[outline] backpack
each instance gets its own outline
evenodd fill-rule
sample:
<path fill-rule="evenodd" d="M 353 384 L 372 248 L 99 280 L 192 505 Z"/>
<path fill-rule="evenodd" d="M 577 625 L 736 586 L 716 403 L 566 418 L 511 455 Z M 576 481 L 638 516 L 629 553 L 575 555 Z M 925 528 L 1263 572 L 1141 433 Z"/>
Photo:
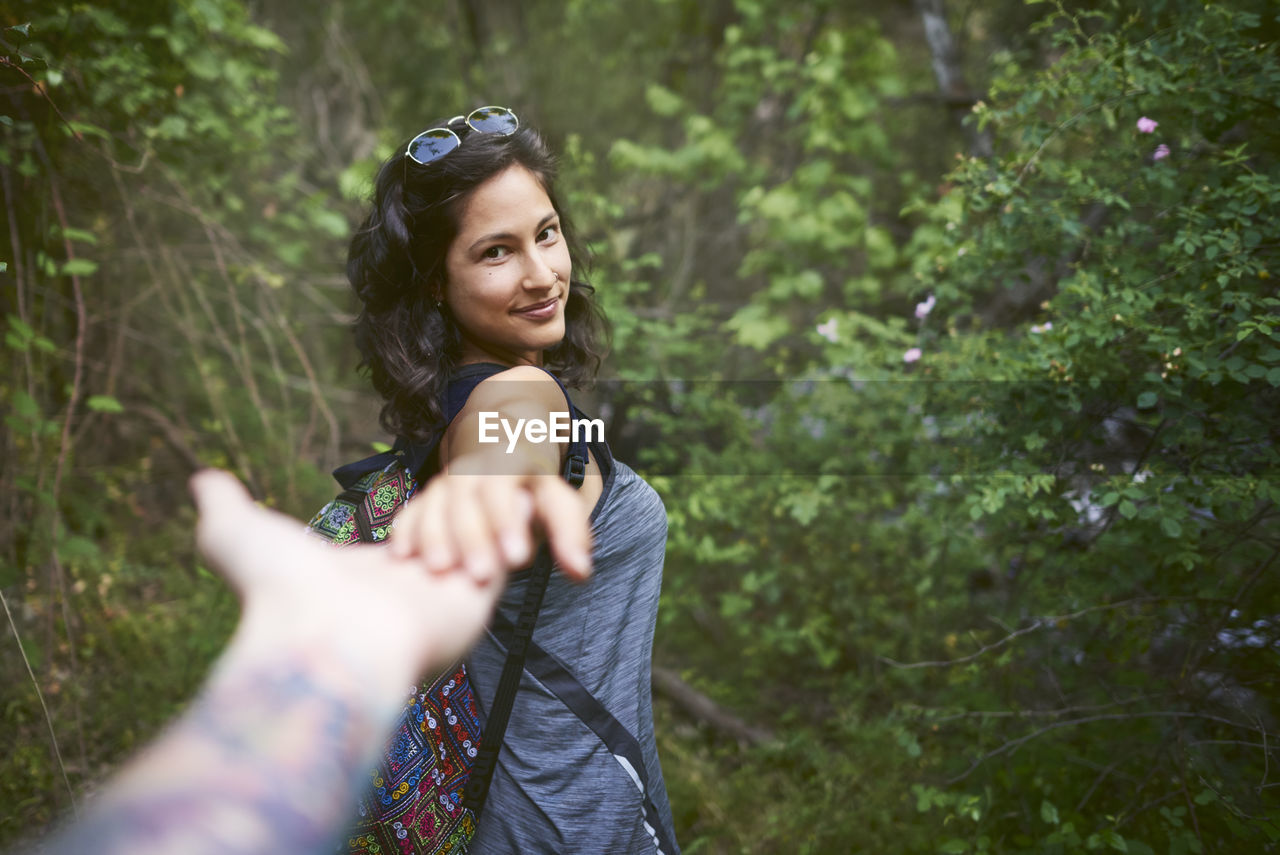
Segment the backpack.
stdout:
<path fill-rule="evenodd" d="M 483 728 L 464 662 L 413 689 L 360 796 L 355 818 L 342 851 L 355 855 L 440 855 L 465 853 L 476 828 L 513 703 L 552 564 L 545 544 L 537 554 L 488 721 Z M 394 449 L 339 468 L 333 474 L 345 490 L 313 517 L 308 530 L 335 546 L 381 542 L 389 536 L 396 511 L 417 492 L 420 477 L 442 434 L 426 445 L 397 440 Z M 570 444 L 562 474 L 575 489 L 583 483 L 587 460 L 586 442 Z M 476 384 L 503 366 L 486 366 L 487 370 L 467 372 L 470 382 L 461 397 L 462 402 Z M 451 399 L 450 419 L 463 404 Z M 577 412 L 570 401 L 571 416 Z"/>

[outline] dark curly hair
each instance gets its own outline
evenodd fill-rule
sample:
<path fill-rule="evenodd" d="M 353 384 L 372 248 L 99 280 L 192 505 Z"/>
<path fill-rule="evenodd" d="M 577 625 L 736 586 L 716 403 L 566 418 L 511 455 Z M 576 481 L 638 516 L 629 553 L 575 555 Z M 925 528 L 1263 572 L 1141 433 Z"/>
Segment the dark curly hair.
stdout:
<path fill-rule="evenodd" d="M 350 242 L 346 275 L 363 305 L 353 327 L 362 365 L 384 401 L 379 420 L 388 433 L 414 440 L 425 441 L 443 425 L 442 395 L 461 355 L 461 334 L 447 307 L 437 306 L 436 295 L 443 292 L 446 254 L 458 231 L 458 218 L 466 199 L 479 185 L 513 165 L 522 165 L 538 179 L 559 216 L 573 271 L 565 312 L 565 337 L 544 354 L 544 365 L 567 385 L 580 386 L 593 379 L 605 351 L 607 323 L 594 298 L 594 288 L 580 275 L 584 261 L 569 219 L 554 190 L 555 159 L 539 133 L 523 127 L 509 136 L 475 132 L 463 133 L 460 147 L 424 167 L 406 157 L 407 139 L 381 168 L 377 176 L 372 209 Z M 443 121 L 427 127 L 445 126 Z"/>

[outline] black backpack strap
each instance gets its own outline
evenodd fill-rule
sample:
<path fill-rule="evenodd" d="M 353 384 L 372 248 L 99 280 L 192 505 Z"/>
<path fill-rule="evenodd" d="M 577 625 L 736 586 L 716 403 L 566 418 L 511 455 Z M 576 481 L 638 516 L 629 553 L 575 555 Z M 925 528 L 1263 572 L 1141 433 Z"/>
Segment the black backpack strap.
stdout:
<path fill-rule="evenodd" d="M 350 491 L 363 476 L 384 469 L 398 459 L 395 449 L 391 451 L 383 452 L 339 467 L 332 472 L 333 476 L 346 491 Z"/>
<path fill-rule="evenodd" d="M 544 544 L 540 549 L 530 572 L 523 602 L 518 620 L 511 632 L 507 655 L 489 715 L 486 721 L 479 748 L 464 793 L 464 805 L 473 811 L 478 821 L 484 805 L 524 667 L 538 613 L 541 607 L 550 575 L 552 563 L 548 547 Z"/>
<path fill-rule="evenodd" d="M 552 562 L 548 545 L 544 544 L 539 549 L 528 578 L 524 601 L 517 620 L 505 639 L 507 655 L 481 739 L 477 755 L 464 792 L 464 803 L 479 820 L 487 795 L 531 644 L 533 632 L 551 574 Z M 588 448 L 585 439 L 580 436 L 576 442 L 571 442 L 562 467 L 562 475 L 575 490 L 584 483 L 588 459 Z M 565 396 L 571 419 L 581 417 L 558 378 L 551 374 Z M 507 621 L 498 614 L 495 618 L 506 625 Z"/>
<path fill-rule="evenodd" d="M 590 729 L 594 732 L 612 755 L 634 774 L 633 780 L 643 797 L 644 819 L 657 841 L 657 851 L 672 854 L 677 851 L 671 841 L 670 831 L 663 823 L 651 795 L 648 771 L 640 743 L 571 672 L 566 665 L 536 642 L 528 641 L 525 669 L 554 695 Z M 493 632 L 499 642 L 509 648 L 516 643 L 517 628 L 499 612 L 493 618 Z"/>
<path fill-rule="evenodd" d="M 568 447 L 562 468 L 562 475 L 569 484 L 575 489 L 580 488 L 584 482 L 588 460 L 588 444 L 584 436 L 578 435 L 575 441 L 572 438 L 578 432 L 571 433 L 571 441 Z M 548 373 L 560 388 L 568 405 L 568 409 L 571 422 L 586 417 L 576 408 L 561 381 L 554 374 Z M 587 430 L 580 433 L 586 434 Z"/>

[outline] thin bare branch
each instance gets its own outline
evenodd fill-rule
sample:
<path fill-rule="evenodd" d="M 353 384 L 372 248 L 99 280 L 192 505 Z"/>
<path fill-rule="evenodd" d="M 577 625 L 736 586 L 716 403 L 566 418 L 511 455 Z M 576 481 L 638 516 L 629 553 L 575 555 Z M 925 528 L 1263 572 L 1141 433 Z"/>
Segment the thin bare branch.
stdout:
<path fill-rule="evenodd" d="M 0 586 L 0 605 L 2 605 L 19 650 L 22 659 L 42 709 L 60 772 L 69 796 L 73 811 L 78 819 L 79 813 L 77 799 L 68 777 L 51 716 L 38 680 L 35 675 L 7 601 Z"/>
<path fill-rule="evenodd" d="M 997 748 L 978 757 L 965 772 L 948 780 L 947 785 L 953 785 L 968 777 L 986 761 L 1000 755 L 1014 752 L 1025 743 L 1057 729 L 1101 721 L 1115 721 L 1145 718 L 1163 718 L 1207 720 L 1233 727 L 1255 730 L 1254 726 L 1210 714 L 1185 711 L 1149 711 L 1145 712 L 1108 714 L 1084 717 L 1047 725 L 1021 737 L 1007 741 Z"/>
<path fill-rule="evenodd" d="M 975 652 L 963 657 L 947 660 L 931 660 L 908 663 L 903 663 L 885 656 L 877 656 L 878 660 L 892 667 L 903 669 L 911 669 L 931 667 L 948 667 L 973 661 L 1008 644 L 1018 638 L 1048 628 L 1055 627 L 1062 622 L 1070 621 L 1091 613 L 1119 609 L 1150 602 L 1168 602 L 1200 599 L 1195 597 L 1165 597 L 1153 596 L 1134 598 L 1115 603 L 1093 606 L 1068 614 L 1035 618 L 1030 625 L 1014 631 L 999 640 L 984 646 Z"/>

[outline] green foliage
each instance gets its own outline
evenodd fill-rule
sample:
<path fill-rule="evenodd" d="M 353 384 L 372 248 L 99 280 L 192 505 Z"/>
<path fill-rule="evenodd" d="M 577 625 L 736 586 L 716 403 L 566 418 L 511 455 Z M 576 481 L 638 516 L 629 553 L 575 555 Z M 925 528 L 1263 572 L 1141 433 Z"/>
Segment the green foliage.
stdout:
<path fill-rule="evenodd" d="M 300 297 L 276 293 L 286 276 L 306 289 L 325 263 L 282 261 L 315 258 L 335 215 L 325 194 L 302 192 L 296 175 L 280 172 L 279 151 L 295 146 L 296 132 L 274 94 L 281 40 L 251 22 L 243 4 L 224 0 L 182 3 L 17 4 L 23 23 L 5 28 L 2 43 L 6 92 L 0 124 L 8 281 L 0 305 L 6 331 L 0 405 L 6 412 L 2 472 L 8 522 L 0 535 L 0 579 L 23 650 L 36 675 L 33 683 L 20 657 L 3 656 L 0 840 L 31 834 L 69 806 L 64 777 L 76 792 L 98 781 L 121 755 L 147 738 L 188 699 L 235 622 L 235 600 L 211 574 L 196 571 L 183 481 L 198 465 L 232 466 L 268 501 L 303 511 L 329 490 L 316 473 L 319 454 L 337 458 L 337 426 L 299 332 Z M 58 745 L 52 745 L 39 701 L 48 706 Z"/>
<path fill-rule="evenodd" d="M 898 146 L 844 126 L 831 132 L 796 105 L 842 103 L 803 70 L 841 61 L 838 54 L 776 69 L 767 36 L 727 40 L 716 62 L 752 69 L 746 80 L 727 72 L 711 98 L 718 128 L 735 128 L 743 160 L 686 152 L 704 143 L 687 124 L 681 146 L 615 143 L 615 160 L 642 175 L 682 182 L 699 210 L 731 187 L 743 249 L 733 282 L 745 290 L 685 369 L 689 377 L 783 377 L 772 393 L 681 383 L 645 417 L 654 451 L 642 454 L 667 502 L 671 530 L 660 639 L 726 703 L 822 740 L 832 758 L 811 774 L 830 787 L 865 758 L 832 731 L 833 708 L 903 724 L 898 776 L 918 781 L 915 823 L 937 821 L 937 835 L 867 844 L 869 851 L 1233 851 L 1237 840 L 1268 841 L 1275 832 L 1273 796 L 1255 786 L 1273 759 L 1261 733 L 1274 710 L 1276 497 L 1275 247 L 1262 224 L 1274 217 L 1280 65 L 1258 10 L 1220 5 L 1192 12 L 1174 4 L 1146 16 L 1050 9 L 1035 31 L 1051 42 L 1055 61 L 1042 69 L 1005 58 L 972 119 L 996 141 L 994 159 L 963 158 L 942 184 L 900 204 L 911 230 L 895 247 L 890 231 L 872 225 L 875 181 L 858 168 L 892 168 Z M 727 785 L 705 802 L 735 805 L 732 821 L 700 815 L 683 820 L 734 851 L 766 838 L 821 852 L 793 799 L 749 809 Z M 790 108 L 786 142 L 777 143 L 734 104 L 763 109 L 777 92 Z M 889 807 L 823 815 L 836 840 L 862 840 L 868 821 Z M 654 113 L 688 116 L 683 93 L 650 90 Z M 862 49 L 857 81 L 874 80 L 881 51 Z M 825 21 L 812 44 L 839 47 L 838 21 Z M 1208 792 L 1205 801 L 1159 810 L 1185 790 Z M 908 299 L 937 299 L 914 320 Z M 1143 115 L 1160 121 L 1151 137 L 1137 129 Z M 902 84 L 868 84 L 873 98 Z"/>
<path fill-rule="evenodd" d="M 669 539 L 656 658 L 723 707 L 776 733 L 776 742 L 744 749 L 661 698 L 656 706 L 664 767 L 684 852 L 1274 852 L 1278 621 L 1276 430 L 1280 389 L 1276 222 L 1280 209 L 1280 22 L 1266 2 L 1111 4 L 994 2 L 951 9 L 977 101 L 964 134 L 930 94 L 937 86 L 915 9 L 772 0 L 529 3 L 507 16 L 494 4 L 355 0 L 300 17 L 288 3 L 196 2 L 21 5 L 5 32 L 0 160 L 11 239 L 6 250 L 3 482 L 10 505 L 0 542 L 0 581 L 53 719 L 72 788 L 94 782 L 187 698 L 236 617 L 233 599 L 192 560 L 180 482 L 196 462 L 234 467 L 266 501 L 305 515 L 329 490 L 319 470 L 383 446 L 344 335 L 340 249 L 380 160 L 412 133 L 475 102 L 510 104 L 563 152 L 561 187 L 595 258 L 591 276 L 615 329 L 608 381 L 592 394 L 609 413 L 613 449 L 644 472 L 667 503 Z M 13 839 L 50 820 L 68 801 L 22 657 L 3 658 L 0 838 Z M 994 153 L 956 154 L 978 132 Z"/>

